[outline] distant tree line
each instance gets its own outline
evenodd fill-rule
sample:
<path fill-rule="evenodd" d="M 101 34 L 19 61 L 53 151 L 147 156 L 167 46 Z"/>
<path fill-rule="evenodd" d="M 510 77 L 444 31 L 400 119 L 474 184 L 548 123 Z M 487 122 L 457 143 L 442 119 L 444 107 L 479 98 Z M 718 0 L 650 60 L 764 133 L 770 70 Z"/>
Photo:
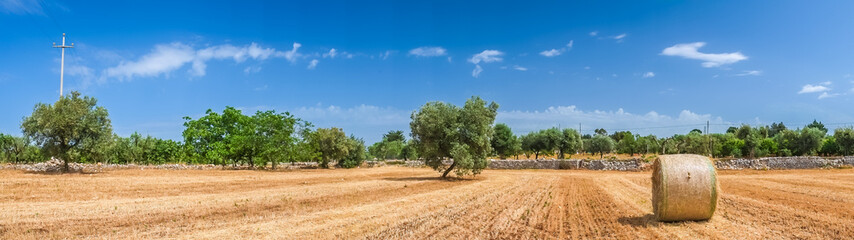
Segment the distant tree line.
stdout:
<path fill-rule="evenodd" d="M 250 116 L 233 107 L 226 107 L 221 114 L 208 109 L 205 116 L 195 119 L 185 117 L 184 142 L 156 138 L 135 133 L 123 138 L 113 133 L 107 110 L 96 105 L 98 100 L 90 97 L 81 97 L 79 93 L 72 92 L 51 105 L 41 103 L 36 106 L 31 116 L 25 117 L 21 125 L 23 137 L 0 134 L 0 162 L 27 163 L 44 161 L 54 157 L 64 161 L 65 171 L 69 162 L 95 163 L 148 164 L 179 163 L 228 165 L 255 168 L 275 167 L 281 162 L 318 162 L 321 167 L 328 167 L 329 163 L 336 162 L 338 167 L 350 168 L 358 166 L 368 157 L 364 141 L 353 136 L 347 137 L 341 128 L 314 128 L 311 124 L 287 113 L 278 113 L 274 111 L 259 111 Z"/>
<path fill-rule="evenodd" d="M 395 130 L 384 134 L 382 140 L 367 147 L 362 139 L 346 135 L 341 128 L 319 128 L 286 112 L 260 111 L 248 116 L 238 109 L 228 106 L 220 113 L 210 110 L 197 119 L 184 117 L 183 142 L 156 138 L 135 133 L 125 137 L 114 135 L 107 110 L 97 105 L 97 100 L 72 92 L 52 104 L 37 104 L 30 116 L 25 117 L 21 125 L 22 137 L 0 134 L 0 162 L 21 163 L 42 162 L 52 157 L 62 160 L 66 166 L 70 162 L 137 164 L 187 163 L 259 168 L 276 167 L 279 163 L 298 162 L 316 162 L 322 167 L 329 167 L 332 162 L 343 168 L 357 167 L 367 159 L 419 159 L 446 176 L 452 171 L 458 176 L 477 174 L 486 166 L 488 157 L 515 158 L 571 157 L 578 153 L 598 154 L 601 159 L 605 154 L 616 153 L 633 155 L 691 153 L 721 158 L 734 157 L 794 156 L 811 155 L 834 156 L 854 154 L 854 128 L 837 128 L 831 134 L 822 122 L 814 121 L 803 128 L 789 129 L 782 123 L 756 127 L 745 125 L 730 128 L 724 133 L 705 134 L 698 129 L 668 137 L 643 136 L 622 130 L 609 135 L 606 129 L 595 129 L 593 135 L 583 135 L 573 129 L 548 128 L 518 136 L 505 124 L 494 124 L 498 106 L 495 102 L 488 103 L 478 97 L 472 97 L 461 107 L 442 102 L 429 102 L 411 114 L 411 138 L 407 139 L 403 131 Z"/>
<path fill-rule="evenodd" d="M 663 138 L 652 135 L 643 136 L 626 131 L 619 131 L 609 135 L 606 129 L 595 129 L 593 135 L 581 135 L 573 129 L 563 129 L 553 128 L 536 131 L 516 137 L 506 124 L 496 124 L 492 140 L 493 154 L 503 159 L 523 155 L 527 158 L 539 158 L 544 155 L 562 158 L 577 153 L 585 153 L 603 155 L 609 153 L 616 153 L 633 155 L 660 154 L 681 154 L 686 153 L 712 156 L 717 158 L 738 157 L 753 158 L 771 156 L 802 156 L 806 155 L 835 156 L 854 154 L 854 128 L 836 128 L 831 134 L 821 122 L 815 121 L 799 129 L 788 129 L 782 122 L 760 127 L 745 125 L 738 127 L 731 127 L 724 133 L 703 134 L 701 130 L 695 129 L 686 134 L 678 134 Z"/>

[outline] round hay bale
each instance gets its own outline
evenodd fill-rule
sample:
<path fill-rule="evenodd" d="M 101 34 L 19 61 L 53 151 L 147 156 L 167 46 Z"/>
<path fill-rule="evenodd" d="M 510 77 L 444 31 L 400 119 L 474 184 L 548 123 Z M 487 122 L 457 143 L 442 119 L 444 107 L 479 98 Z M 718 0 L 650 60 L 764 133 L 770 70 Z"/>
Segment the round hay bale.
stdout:
<path fill-rule="evenodd" d="M 654 213 L 658 221 L 708 220 L 712 217 L 716 208 L 718 196 L 718 186 L 715 167 L 711 160 L 704 156 L 688 154 L 680 154 L 676 155 L 661 155 L 653 162 L 652 185 L 652 200 Z"/>

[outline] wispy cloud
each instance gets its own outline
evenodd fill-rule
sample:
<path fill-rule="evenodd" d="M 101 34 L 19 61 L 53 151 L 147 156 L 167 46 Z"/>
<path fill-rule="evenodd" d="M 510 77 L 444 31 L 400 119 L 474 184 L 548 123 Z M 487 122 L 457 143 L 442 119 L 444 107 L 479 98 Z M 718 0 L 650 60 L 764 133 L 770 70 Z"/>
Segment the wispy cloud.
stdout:
<path fill-rule="evenodd" d="M 598 35 L 598 31 L 593 31 L 588 34 L 591 36 L 597 36 Z"/>
<path fill-rule="evenodd" d="M 513 69 L 520 71 L 526 71 L 529 69 L 518 65 L 514 65 Z"/>
<path fill-rule="evenodd" d="M 472 72 L 472 76 L 476 78 L 480 77 L 479 76 L 483 71 L 482 67 L 480 65 L 476 65 Z"/>
<path fill-rule="evenodd" d="M 447 50 L 441 47 L 437 47 L 425 46 L 426 47 L 421 47 L 409 50 L 409 55 L 412 55 L 420 57 L 432 57 L 443 56 L 447 55 Z"/>
<path fill-rule="evenodd" d="M 503 57 L 504 53 L 500 51 L 496 50 L 484 50 L 483 52 L 473 55 L 468 61 L 475 64 L 479 64 L 481 62 L 487 63 L 494 62 L 499 62 L 503 60 L 502 55 Z"/>
<path fill-rule="evenodd" d="M 818 85 L 814 85 L 808 84 L 804 85 L 800 91 L 799 90 L 798 94 L 810 93 L 823 92 L 829 91 L 832 89 L 826 86 L 830 84 L 826 82 Z"/>
<path fill-rule="evenodd" d="M 762 71 L 756 70 L 750 70 L 748 71 L 744 71 L 741 73 L 735 74 L 735 76 L 758 76 L 762 75 Z"/>
<path fill-rule="evenodd" d="M 647 72 L 643 74 L 642 77 L 645 78 L 651 78 L 655 76 L 655 73 L 651 72 Z"/>
<path fill-rule="evenodd" d="M 170 73 L 191 63 L 190 73 L 194 76 L 204 76 L 206 72 L 207 62 L 211 60 L 218 60 L 231 59 L 238 63 L 243 62 L 248 59 L 263 60 L 273 57 L 282 57 L 293 63 L 301 56 L 297 51 L 302 45 L 294 42 L 292 50 L 283 52 L 278 51 L 273 48 L 264 48 L 255 43 L 240 47 L 228 44 L 213 46 L 197 50 L 190 45 L 178 42 L 173 43 L 155 45 L 153 50 L 135 61 L 121 61 L 117 66 L 108 68 L 103 71 L 102 78 L 117 78 L 121 80 L 128 80 L 138 77 L 151 77 L 163 75 L 169 76 Z"/>
<path fill-rule="evenodd" d="M 315 59 L 313 59 L 313 61 L 312 59 L 307 67 L 307 69 L 314 70 L 317 66 L 319 62 L 319 60 Z"/>
<path fill-rule="evenodd" d="M 248 74 L 257 73 L 261 71 L 262 67 L 258 66 L 249 66 L 244 69 L 244 73 L 248 75 Z"/>
<path fill-rule="evenodd" d="M 468 61 L 476 65 L 474 70 L 472 72 L 472 76 L 476 78 L 483 72 L 483 68 L 480 65 L 480 63 L 484 63 L 499 62 L 503 60 L 502 55 L 503 57 L 504 53 L 500 51 L 496 50 L 485 50 L 480 53 L 473 55 Z"/>
<path fill-rule="evenodd" d="M 547 57 L 554 57 L 560 55 L 564 52 L 572 49 L 574 42 L 572 39 L 570 42 L 563 47 L 559 49 L 552 49 L 543 51 L 539 53 L 541 55 Z"/>
<path fill-rule="evenodd" d="M 841 95 L 837 93 L 835 93 L 821 92 L 823 93 L 818 96 L 818 99 L 822 99 L 834 97 Z"/>
<path fill-rule="evenodd" d="M 388 50 L 382 53 L 380 53 L 379 58 L 383 60 L 385 60 L 389 58 L 395 51 Z"/>
<path fill-rule="evenodd" d="M 294 42 L 293 45 L 292 50 L 284 52 L 276 52 L 276 56 L 284 57 L 285 58 L 292 63 L 296 63 L 297 58 L 301 56 L 302 55 L 297 52 L 302 45 L 299 43 Z"/>
<path fill-rule="evenodd" d="M 42 6 L 38 0 L 0 0 L 0 12 L 9 14 L 28 15 L 44 15 L 44 11 Z"/>
<path fill-rule="evenodd" d="M 735 63 L 749 58 L 740 52 L 724 53 L 702 53 L 697 50 L 707 44 L 704 42 L 695 42 L 691 43 L 678 44 L 664 49 L 661 54 L 667 56 L 675 56 L 703 61 L 702 66 L 707 68 L 720 66 Z"/>
<path fill-rule="evenodd" d="M 324 53 L 323 56 L 323 58 L 335 58 L 338 54 L 337 50 L 334 48 L 332 48 L 328 53 Z"/>
<path fill-rule="evenodd" d="M 540 52 L 540 55 L 547 57 L 552 57 L 557 56 L 563 53 L 561 52 L 563 51 L 556 49 L 550 49 L 552 50 L 548 50 Z"/>
<path fill-rule="evenodd" d="M 616 42 L 620 43 L 624 41 L 624 40 L 627 36 L 627 34 L 625 33 L 621 33 L 623 34 L 620 34 L 616 36 L 610 37 L 615 40 L 616 40 Z"/>

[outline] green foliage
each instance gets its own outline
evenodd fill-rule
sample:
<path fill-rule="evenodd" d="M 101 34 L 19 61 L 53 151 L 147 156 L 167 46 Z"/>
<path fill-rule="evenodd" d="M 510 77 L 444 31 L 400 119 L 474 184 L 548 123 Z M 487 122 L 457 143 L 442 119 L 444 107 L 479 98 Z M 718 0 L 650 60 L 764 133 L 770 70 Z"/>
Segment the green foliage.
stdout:
<path fill-rule="evenodd" d="M 781 123 L 772 123 L 769 129 L 769 137 L 773 137 L 775 136 L 782 131 L 787 129 L 783 122 L 779 122 Z"/>
<path fill-rule="evenodd" d="M 615 141 L 611 138 L 605 135 L 598 134 L 589 140 L 584 145 L 587 151 L 593 153 L 599 153 L 601 159 L 605 153 L 609 153 L 614 150 L 616 145 Z"/>
<path fill-rule="evenodd" d="M 731 134 L 726 134 L 729 135 L 723 143 L 721 149 L 721 156 L 742 157 L 742 150 L 745 144 L 744 140 L 736 138 Z"/>
<path fill-rule="evenodd" d="M 540 132 L 532 132 L 522 136 L 520 140 L 521 142 L 520 146 L 523 152 L 527 155 L 534 154 L 535 158 L 533 159 L 539 159 L 540 154 L 550 150 L 548 140 L 541 130 Z"/>
<path fill-rule="evenodd" d="M 512 132 L 510 128 L 506 124 L 500 123 L 494 126 L 493 134 L 491 144 L 495 152 L 501 159 L 505 159 L 509 156 L 515 155 L 521 147 L 521 142 Z"/>
<path fill-rule="evenodd" d="M 366 154 L 364 140 L 354 137 L 356 136 L 351 136 L 346 140 L 347 148 L 347 154 L 338 162 L 338 166 L 344 168 L 352 168 L 360 166 L 366 158 Z M 394 142 L 400 142 L 399 140 Z"/>
<path fill-rule="evenodd" d="M 79 161 L 82 157 L 98 150 L 98 146 L 112 137 L 112 130 L 107 110 L 102 107 L 97 106 L 97 99 L 89 97 L 80 97 L 79 92 L 73 92 L 62 97 L 52 105 L 40 103 L 36 105 L 31 116 L 24 118 L 21 126 L 25 136 L 35 141 L 37 145 L 41 146 L 45 153 L 63 160 L 64 164 L 64 170 L 68 172 L 68 163 Z"/>
<path fill-rule="evenodd" d="M 557 147 L 559 154 L 559 159 L 563 159 L 564 154 L 570 154 L 570 159 L 572 154 L 580 150 L 582 143 L 581 136 L 579 132 L 574 129 L 569 128 L 565 129 L 561 132 L 561 137 L 557 145 Z"/>
<path fill-rule="evenodd" d="M 818 151 L 821 155 L 828 156 L 836 155 L 840 153 L 840 147 L 836 141 L 835 137 L 831 136 L 824 139 L 820 148 Z"/>
<path fill-rule="evenodd" d="M 819 122 L 815 120 L 814 121 L 806 126 L 805 125 L 805 129 L 808 128 L 814 128 L 820 130 L 823 134 L 827 134 L 828 130 L 822 122 Z"/>
<path fill-rule="evenodd" d="M 773 140 L 775 139 L 769 138 L 763 138 L 759 143 L 757 151 L 757 157 L 764 157 L 778 152 L 779 151 L 777 142 Z"/>
<path fill-rule="evenodd" d="M 295 126 L 299 120 L 287 113 L 275 113 L 275 111 L 256 112 L 254 116 L 246 116 L 239 110 L 232 107 L 226 107 L 221 115 L 209 109 L 204 116 L 196 120 L 186 117 L 184 136 L 188 157 L 192 158 L 197 162 L 202 162 L 225 165 L 229 163 L 234 165 L 246 163 L 253 168 L 257 165 L 263 167 L 268 160 L 274 164 L 282 159 L 288 158 L 294 152 L 288 151 L 296 145 L 293 136 Z M 316 148 L 304 148 L 300 150 L 311 150 Z"/>
<path fill-rule="evenodd" d="M 839 147 L 841 154 L 845 155 L 849 155 L 854 154 L 854 129 L 850 128 L 837 128 L 834 132 L 834 137 Z"/>
<path fill-rule="evenodd" d="M 17 137 L 0 133 L 0 162 L 23 163 L 39 162 L 47 159 L 42 153 L 41 149 L 31 144 L 31 142 L 25 137 Z"/>
<path fill-rule="evenodd" d="M 415 155 L 414 148 L 410 147 L 406 141 L 403 132 L 398 130 L 399 131 L 390 131 L 384 135 L 382 140 L 373 144 L 368 149 L 369 154 L 373 157 L 384 160 L 389 159 L 407 159 Z"/>
<path fill-rule="evenodd" d="M 317 148 L 320 153 L 320 157 L 318 160 L 319 165 L 324 168 L 328 167 L 329 162 L 342 160 L 346 155 L 347 157 L 352 147 L 351 138 L 350 140 L 340 128 L 331 127 L 333 128 L 320 128 L 311 136 L 310 140 Z"/>
<path fill-rule="evenodd" d="M 638 146 L 637 140 L 635 135 L 628 131 L 619 131 L 621 132 L 616 132 L 612 135 L 612 139 L 616 140 L 616 149 L 618 153 L 623 153 L 633 155 L 637 152 Z"/>
<path fill-rule="evenodd" d="M 394 131 L 390 131 L 383 136 L 383 140 L 390 142 L 398 141 L 401 142 L 405 142 L 405 137 L 403 133 L 403 131 L 397 130 L 392 130 Z"/>
<path fill-rule="evenodd" d="M 424 105 L 410 116 L 412 120 L 410 124 L 413 140 L 420 157 L 424 159 L 425 164 L 442 173 L 444 178 L 453 169 L 458 177 L 470 174 L 479 174 L 487 165 L 487 157 L 492 151 L 490 144 L 493 133 L 492 127 L 499 105 L 493 102 L 487 105 L 485 101 L 478 97 L 473 97 L 466 101 L 465 105 L 461 108 L 451 104 L 442 102 L 430 102 Z M 453 160 L 450 165 L 446 166 L 441 162 L 446 159 Z"/>

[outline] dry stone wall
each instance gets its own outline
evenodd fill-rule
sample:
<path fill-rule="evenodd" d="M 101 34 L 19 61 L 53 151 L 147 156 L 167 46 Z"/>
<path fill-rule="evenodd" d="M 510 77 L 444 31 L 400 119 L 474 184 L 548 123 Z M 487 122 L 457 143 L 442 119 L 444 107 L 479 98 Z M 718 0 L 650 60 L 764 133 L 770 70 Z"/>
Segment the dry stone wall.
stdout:
<path fill-rule="evenodd" d="M 652 163 L 642 159 L 618 160 L 591 160 L 568 159 L 564 160 L 489 160 L 488 169 L 575 169 L 598 170 L 623 171 L 642 171 L 650 169 Z M 813 156 L 797 156 L 795 157 L 773 157 L 754 159 L 735 159 L 719 160 L 715 161 L 716 167 L 720 169 L 732 170 L 749 169 L 763 170 L 766 169 L 804 169 L 837 168 L 845 166 L 854 166 L 854 156 L 828 158 Z M 425 167 L 423 161 L 406 161 L 403 165 L 409 167 Z"/>
<path fill-rule="evenodd" d="M 716 161 L 716 167 L 719 169 L 730 169 L 734 170 L 743 169 L 755 169 L 759 170 L 768 169 L 806 169 L 829 168 L 836 168 L 844 166 L 854 166 L 854 156 L 828 158 L 813 156 L 798 156 L 794 157 L 772 157 L 753 159 L 742 159 L 720 160 Z"/>

